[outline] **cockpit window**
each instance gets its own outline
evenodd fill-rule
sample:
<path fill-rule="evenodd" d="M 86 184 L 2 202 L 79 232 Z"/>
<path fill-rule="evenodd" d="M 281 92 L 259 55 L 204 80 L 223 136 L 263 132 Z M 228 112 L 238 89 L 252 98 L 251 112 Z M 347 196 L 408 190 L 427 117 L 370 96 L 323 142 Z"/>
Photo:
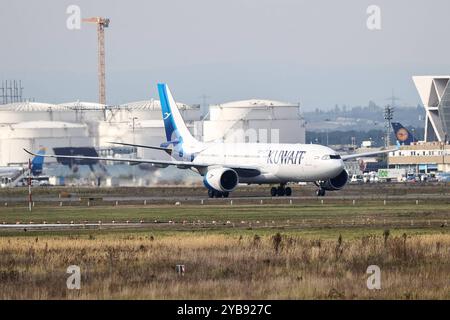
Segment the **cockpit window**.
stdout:
<path fill-rule="evenodd" d="M 322 158 L 322 160 L 337 159 L 341 159 L 340 155 L 324 155 Z"/>

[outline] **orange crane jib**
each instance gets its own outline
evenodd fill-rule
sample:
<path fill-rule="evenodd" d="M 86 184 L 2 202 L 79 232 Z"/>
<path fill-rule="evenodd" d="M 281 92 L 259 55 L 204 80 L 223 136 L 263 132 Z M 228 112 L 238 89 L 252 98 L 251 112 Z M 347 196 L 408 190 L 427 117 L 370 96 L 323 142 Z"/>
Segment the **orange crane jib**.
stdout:
<path fill-rule="evenodd" d="M 90 17 L 92 18 L 88 18 L 82 19 L 82 21 L 88 23 L 92 23 L 99 24 L 106 28 L 107 27 L 109 26 L 110 19 L 106 18 L 98 17 Z"/>

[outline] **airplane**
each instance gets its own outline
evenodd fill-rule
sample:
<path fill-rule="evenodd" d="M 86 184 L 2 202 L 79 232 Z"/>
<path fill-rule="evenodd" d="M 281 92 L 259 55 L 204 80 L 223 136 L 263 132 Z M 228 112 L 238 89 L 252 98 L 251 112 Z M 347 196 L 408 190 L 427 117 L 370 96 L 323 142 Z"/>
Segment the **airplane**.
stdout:
<path fill-rule="evenodd" d="M 391 122 L 394 131 L 394 133 L 399 144 L 405 145 L 409 145 L 413 142 L 417 142 L 417 140 L 412 133 L 401 124 L 402 123 L 396 122 Z"/>
<path fill-rule="evenodd" d="M 21 166 L 2 166 L 0 169 L 0 178 L 2 182 L 9 181 L 8 183 L 15 178 L 22 174 L 28 170 L 28 165 L 27 167 Z M 46 149 L 41 147 L 38 152 L 34 156 L 31 162 L 31 176 L 39 176 L 42 172 L 43 167 L 44 159 L 43 155 L 45 155 Z"/>
<path fill-rule="evenodd" d="M 40 149 L 32 160 L 31 163 L 31 175 L 33 176 L 37 176 L 41 175 L 43 170 L 44 158 L 46 151 L 46 149 L 44 148 L 40 148 Z"/>
<path fill-rule="evenodd" d="M 165 131 L 167 141 L 158 146 L 139 145 L 115 142 L 115 144 L 162 150 L 171 155 L 172 160 L 163 160 L 101 157 L 46 155 L 48 157 L 102 160 L 127 162 L 131 164 L 148 163 L 158 167 L 174 166 L 181 169 L 190 169 L 201 175 L 210 198 L 228 197 L 231 192 L 235 190 L 238 184 L 275 184 L 279 187 L 272 186 L 270 190 L 270 196 L 291 196 L 293 190 L 286 184 L 294 182 L 313 182 L 318 186 L 317 196 L 324 196 L 326 191 L 340 190 L 345 186 L 348 180 L 348 174 L 344 167 L 344 161 L 393 151 L 397 149 L 346 155 L 341 156 L 329 147 L 315 144 L 240 143 L 212 142 L 201 142 L 194 138 L 189 131 L 181 115 L 169 88 L 166 84 L 158 83 L 158 88 Z M 28 153 L 34 155 L 30 151 L 23 149 Z"/>

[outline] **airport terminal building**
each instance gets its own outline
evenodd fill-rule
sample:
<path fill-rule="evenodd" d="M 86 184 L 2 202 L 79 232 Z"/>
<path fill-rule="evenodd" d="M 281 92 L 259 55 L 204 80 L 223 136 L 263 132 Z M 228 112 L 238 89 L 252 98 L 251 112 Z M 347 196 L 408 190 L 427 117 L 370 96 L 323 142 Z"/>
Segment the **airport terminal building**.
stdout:
<path fill-rule="evenodd" d="M 403 146 L 397 151 L 389 153 L 388 162 L 390 168 L 405 169 L 411 173 L 423 173 L 428 174 L 436 172 L 450 172 L 450 145 L 439 142 L 424 142 L 420 143 L 414 143 L 410 145 Z"/>
<path fill-rule="evenodd" d="M 390 168 L 405 169 L 411 173 L 419 173 L 450 172 L 450 148 L 449 141 L 450 119 L 450 75 L 442 76 L 414 76 L 413 80 L 426 112 L 425 123 L 424 141 L 420 142 L 414 142 L 409 145 L 402 145 L 398 151 L 389 153 L 388 158 L 388 163 Z"/>

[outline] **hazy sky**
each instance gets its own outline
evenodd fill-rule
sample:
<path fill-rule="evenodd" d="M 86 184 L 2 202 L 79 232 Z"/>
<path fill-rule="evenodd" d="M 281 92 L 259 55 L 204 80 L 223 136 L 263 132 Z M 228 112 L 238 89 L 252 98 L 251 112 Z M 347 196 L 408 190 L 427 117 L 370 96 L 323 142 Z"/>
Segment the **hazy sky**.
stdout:
<path fill-rule="evenodd" d="M 0 79 L 21 79 L 25 87 L 25 95 L 44 102 L 58 102 L 78 100 L 97 101 L 97 46 L 95 26 L 83 24 L 81 30 L 70 30 L 66 28 L 67 6 L 74 4 L 80 6 L 82 17 L 103 16 L 111 19 L 110 27 L 106 31 L 107 102 L 111 104 L 157 98 L 156 83 L 163 80 L 169 84 L 176 99 L 188 103 L 200 103 L 202 94 L 209 96 L 208 102 L 215 103 L 251 98 L 264 98 L 301 103 L 306 109 L 332 107 L 336 104 L 365 105 L 370 99 L 383 106 L 393 87 L 402 104 L 416 105 L 420 101 L 410 76 L 417 74 L 450 74 L 450 42 L 448 38 L 450 30 L 450 0 L 417 1 L 405 0 L 313 0 L 225 0 L 103 1 L 48 0 L 32 1 L 3 0 L 0 15 L 1 44 L 0 49 Z M 371 31 L 366 27 L 367 7 L 373 3 L 381 8 L 381 31 Z"/>

